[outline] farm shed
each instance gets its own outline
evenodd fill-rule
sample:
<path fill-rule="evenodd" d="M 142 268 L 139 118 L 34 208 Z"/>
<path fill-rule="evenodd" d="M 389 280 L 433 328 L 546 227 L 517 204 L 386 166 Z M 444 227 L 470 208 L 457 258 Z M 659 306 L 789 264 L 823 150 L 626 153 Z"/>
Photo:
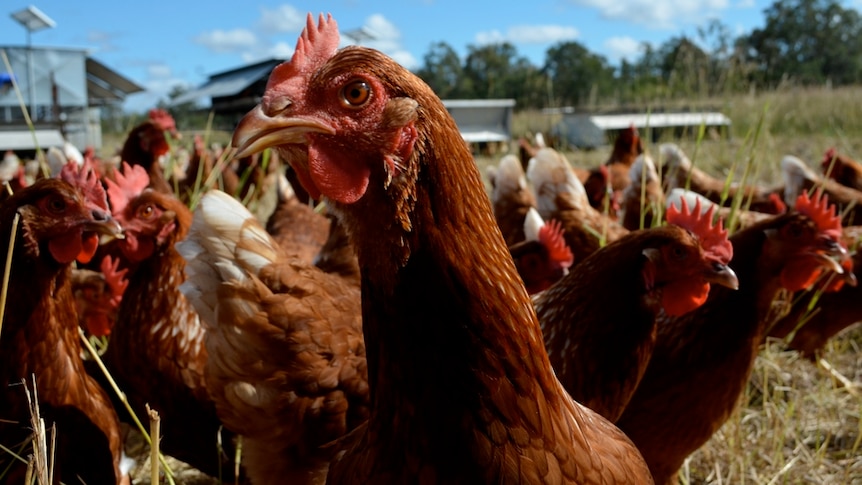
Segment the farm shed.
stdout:
<path fill-rule="evenodd" d="M 478 143 L 498 143 L 507 142 L 511 140 L 512 118 L 515 103 L 515 99 L 470 99 L 468 100 L 443 100 L 443 103 L 454 119 L 464 140 L 471 144 Z"/>
<path fill-rule="evenodd" d="M 595 148 L 609 143 L 609 135 L 634 125 L 643 135 L 649 129 L 652 133 L 653 141 L 657 140 L 662 134 L 670 130 L 679 135 L 686 132 L 697 133 L 701 125 L 725 134 L 732 121 L 721 112 L 668 112 L 646 113 L 594 114 L 563 112 L 562 119 L 552 130 L 552 134 L 579 148 Z"/>
<path fill-rule="evenodd" d="M 52 145 L 51 141 L 58 138 L 65 139 L 80 148 L 87 146 L 101 149 L 101 124 L 102 110 L 120 109 L 127 95 L 141 91 L 142 87 L 88 56 L 87 50 L 70 48 L 14 47 L 1 47 L 7 54 L 14 77 L 32 119 L 40 145 L 45 148 Z M 11 83 L 7 81 L 0 89 L 0 150 L 9 149 L 27 151 L 35 149 L 32 136 L 27 126 L 18 96 Z M 33 75 L 33 101 L 30 100 L 30 71 Z M 28 53 L 32 55 L 32 70 L 28 66 Z"/>
<path fill-rule="evenodd" d="M 229 117 L 236 123 L 249 111 L 260 102 L 266 83 L 273 68 L 285 60 L 274 58 L 210 75 L 204 84 L 175 98 L 171 102 L 173 106 L 191 103 L 199 107 L 212 110 L 219 115 Z"/>

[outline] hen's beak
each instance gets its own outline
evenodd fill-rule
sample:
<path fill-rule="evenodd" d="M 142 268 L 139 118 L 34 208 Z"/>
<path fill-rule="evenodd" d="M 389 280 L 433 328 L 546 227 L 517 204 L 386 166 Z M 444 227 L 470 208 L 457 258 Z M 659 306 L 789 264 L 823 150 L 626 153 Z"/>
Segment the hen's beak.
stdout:
<path fill-rule="evenodd" d="M 826 269 L 832 271 L 838 274 L 844 274 L 845 272 L 842 263 L 850 259 L 850 256 L 845 247 L 838 242 L 831 239 L 823 239 L 818 245 L 817 250 L 812 256 Z"/>
<path fill-rule="evenodd" d="M 335 129 L 318 120 L 296 116 L 292 117 L 280 115 L 287 107 L 271 116 L 264 112 L 263 106 L 259 104 L 243 117 L 233 134 L 232 143 L 237 149 L 235 157 L 240 158 L 259 152 L 267 148 L 281 145 L 300 144 L 307 144 L 306 134 L 313 133 L 335 134 Z M 286 102 L 288 107 L 290 102 Z"/>
<path fill-rule="evenodd" d="M 712 262 L 712 267 L 704 272 L 703 276 L 707 282 L 724 286 L 731 289 L 736 290 L 739 288 L 739 281 L 734 271 L 728 266 L 724 264 L 716 262 Z"/>
<path fill-rule="evenodd" d="M 91 220 L 86 221 L 81 224 L 82 231 L 85 233 L 94 233 L 102 236 L 102 242 L 113 239 L 123 239 L 123 230 L 117 220 L 109 216 L 105 219 Z"/>

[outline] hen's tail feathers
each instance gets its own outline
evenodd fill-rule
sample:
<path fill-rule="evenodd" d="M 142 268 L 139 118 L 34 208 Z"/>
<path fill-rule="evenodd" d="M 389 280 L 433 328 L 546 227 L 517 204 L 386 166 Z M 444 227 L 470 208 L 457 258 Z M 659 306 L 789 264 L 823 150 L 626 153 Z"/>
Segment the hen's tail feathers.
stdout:
<path fill-rule="evenodd" d="M 493 179 L 493 200 L 496 201 L 506 197 L 511 194 L 525 190 L 527 186 L 526 177 L 520 161 L 517 156 L 509 154 L 503 157 L 500 161 L 498 166 L 493 172 L 492 176 L 489 170 L 488 176 Z"/>
<path fill-rule="evenodd" d="M 708 210 L 714 206 L 717 211 L 718 206 L 712 201 L 704 196 L 693 191 L 680 188 L 674 188 L 669 193 L 666 199 L 666 209 L 670 209 L 671 205 L 680 210 L 682 209 L 682 205 L 681 201 L 684 199 L 687 207 L 691 210 L 695 207 L 698 201 L 701 203 L 701 213 L 705 214 Z"/>
<path fill-rule="evenodd" d="M 539 241 L 539 234 L 541 229 L 546 223 L 535 208 L 530 208 L 525 218 L 524 225 L 525 241 Z"/>
<path fill-rule="evenodd" d="M 666 175 L 666 184 L 669 189 L 679 187 L 683 187 L 690 176 L 692 169 L 692 163 L 683 150 L 678 145 L 671 143 L 664 143 L 659 146 L 659 154 L 663 167 L 663 171 Z"/>
<path fill-rule="evenodd" d="M 658 173 L 654 162 L 650 156 L 644 153 L 637 157 L 630 168 L 629 173 L 629 177 L 631 182 L 631 186 L 640 187 L 642 183 L 642 181 L 647 183 L 655 181 L 655 182 L 659 181 Z M 646 170 L 646 174 L 644 175 L 644 170 Z"/>
<path fill-rule="evenodd" d="M 216 323 L 215 312 L 218 301 L 218 285 L 223 281 L 247 281 L 249 274 L 257 276 L 264 266 L 274 263 L 279 253 L 277 245 L 253 215 L 235 198 L 221 191 L 211 190 L 205 194 L 195 212 L 191 228 L 186 239 L 177 244 L 177 249 L 187 262 L 186 269 L 187 279 L 179 288 L 193 304 L 205 322 Z"/>
<path fill-rule="evenodd" d="M 781 167 L 783 178 L 785 184 L 784 193 L 784 202 L 789 206 L 793 206 L 797 198 L 805 188 L 807 183 L 812 184 L 819 182 L 820 177 L 800 159 L 791 155 L 786 155 L 781 161 Z"/>
<path fill-rule="evenodd" d="M 276 181 L 276 194 L 278 203 L 283 203 L 295 198 L 296 198 L 296 194 L 292 185 L 287 178 L 284 172 L 278 174 Z"/>
<path fill-rule="evenodd" d="M 665 143 L 660 145 L 659 152 L 664 164 L 669 170 L 678 169 L 685 171 L 691 170 L 692 164 L 690 160 L 682 149 L 677 145 L 673 143 Z"/>
<path fill-rule="evenodd" d="M 527 170 L 527 178 L 532 186 L 540 216 L 548 220 L 557 207 L 557 197 L 564 194 L 568 194 L 574 206 L 583 209 L 589 206 L 589 200 L 583 185 L 575 175 L 568 161 L 556 150 L 549 148 L 545 148 L 538 151 L 534 157 L 530 159 Z"/>

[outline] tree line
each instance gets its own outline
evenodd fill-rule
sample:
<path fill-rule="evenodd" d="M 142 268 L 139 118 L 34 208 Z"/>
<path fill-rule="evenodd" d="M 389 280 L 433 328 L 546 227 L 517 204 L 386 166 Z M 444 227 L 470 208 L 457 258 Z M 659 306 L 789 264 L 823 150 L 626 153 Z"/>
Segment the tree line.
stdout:
<path fill-rule="evenodd" d="M 862 21 L 857 10 L 843 7 L 835 0 L 777 0 L 763 12 L 765 19 L 764 26 L 734 38 L 728 26 L 715 19 L 699 29 L 695 38 L 676 35 L 657 47 L 642 42 L 638 59 L 631 61 L 623 60 L 619 66 L 612 66 L 604 56 L 591 52 L 578 41 L 561 42 L 547 49 L 543 66 L 536 66 L 518 53 L 515 46 L 507 42 L 478 46 L 468 46 L 466 58 L 462 59 L 451 46 L 444 42 L 434 43 L 424 57 L 422 66 L 416 72 L 444 99 L 497 98 L 514 98 L 521 109 L 567 106 L 595 108 L 616 105 L 643 105 L 665 100 L 689 100 L 748 91 L 752 89 L 767 90 L 787 85 L 850 85 L 862 82 Z"/>

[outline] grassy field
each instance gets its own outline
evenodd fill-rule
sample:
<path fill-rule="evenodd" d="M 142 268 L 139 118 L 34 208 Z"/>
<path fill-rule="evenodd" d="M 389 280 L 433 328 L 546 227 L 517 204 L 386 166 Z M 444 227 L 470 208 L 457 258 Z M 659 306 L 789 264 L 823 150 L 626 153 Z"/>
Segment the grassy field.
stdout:
<path fill-rule="evenodd" d="M 862 399 L 857 389 L 862 377 L 862 330 L 851 329 L 831 341 L 822 359 L 831 366 L 835 373 L 782 349 L 780 342 L 770 342 L 761 352 L 749 386 L 736 412 L 710 442 L 690 457 L 681 473 L 681 483 L 690 484 L 862 484 L 862 456 L 860 452 Z M 862 97 L 862 88 L 798 89 L 684 103 L 688 107 L 701 105 L 721 110 L 733 120 L 729 138 L 717 139 L 707 138 L 699 143 L 692 137 L 675 140 L 693 157 L 695 165 L 723 179 L 729 173 L 740 176 L 746 163 L 755 163 L 755 180 L 770 185 L 780 182 L 779 161 L 786 153 L 797 156 L 813 165 L 820 159 L 827 148 L 834 146 L 842 153 L 855 157 L 862 154 L 862 105 L 856 101 Z M 537 112 L 516 114 L 514 122 L 514 135 L 549 131 L 556 119 Z M 607 158 L 608 148 L 589 151 L 570 151 L 566 154 L 574 165 L 594 166 Z M 122 135 L 107 136 L 102 155 L 107 155 L 122 142 Z M 499 155 L 476 157 L 481 170 L 499 161 Z M 202 484 L 210 481 L 187 471 L 181 482 Z M 841 374 L 854 384 L 849 388 L 836 379 L 834 373 Z M 213 134 L 213 140 L 227 143 L 228 133 Z M 192 132 L 184 129 L 184 144 L 190 141 Z M 146 470 L 148 466 L 144 460 L 139 468 Z M 648 142 L 647 151 L 656 148 Z"/>

